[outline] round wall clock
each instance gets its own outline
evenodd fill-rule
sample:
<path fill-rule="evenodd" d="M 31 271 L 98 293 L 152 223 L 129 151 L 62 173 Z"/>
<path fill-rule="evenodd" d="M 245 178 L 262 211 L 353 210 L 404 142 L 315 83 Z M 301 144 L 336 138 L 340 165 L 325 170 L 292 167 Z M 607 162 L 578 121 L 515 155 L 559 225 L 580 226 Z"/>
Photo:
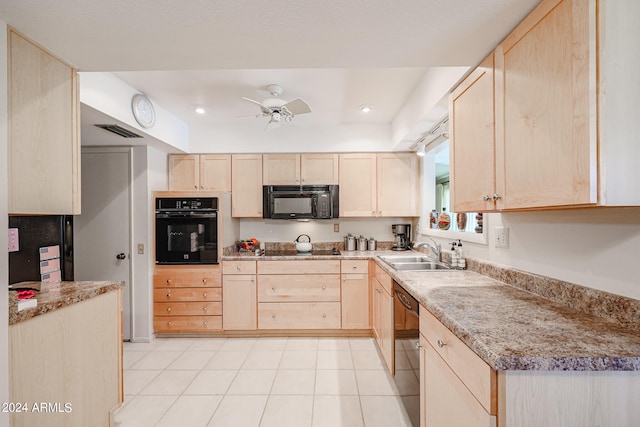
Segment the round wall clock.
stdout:
<path fill-rule="evenodd" d="M 154 125 L 155 121 L 155 112 L 151 100 L 143 94 L 135 94 L 132 99 L 132 108 L 133 114 L 137 122 L 144 128 L 150 128 Z"/>

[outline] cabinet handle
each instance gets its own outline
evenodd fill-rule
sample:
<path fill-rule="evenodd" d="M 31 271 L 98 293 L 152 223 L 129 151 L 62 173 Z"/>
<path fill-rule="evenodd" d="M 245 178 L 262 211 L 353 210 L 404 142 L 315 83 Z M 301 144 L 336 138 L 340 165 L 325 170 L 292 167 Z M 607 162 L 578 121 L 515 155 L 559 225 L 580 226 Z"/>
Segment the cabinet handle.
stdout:
<path fill-rule="evenodd" d="M 167 321 L 167 325 L 169 328 L 172 324 L 173 323 L 169 321 L 168 323 Z"/>
<path fill-rule="evenodd" d="M 418 342 L 416 342 L 416 349 L 420 350 L 418 349 L 422 348 L 422 345 Z"/>
<path fill-rule="evenodd" d="M 275 292 L 276 290 L 276 288 L 274 287 L 272 287 L 272 291 Z"/>
<path fill-rule="evenodd" d="M 488 195 L 484 195 L 483 197 L 483 201 L 488 201 L 492 198 Z"/>
<path fill-rule="evenodd" d="M 203 187 L 201 184 L 200 189 L 204 189 L 204 185 Z"/>
<path fill-rule="evenodd" d="M 438 347 L 441 348 L 445 346 L 446 344 L 446 343 L 439 339 L 438 338 L 437 343 Z"/>
<path fill-rule="evenodd" d="M 376 288 L 376 291 L 379 293 L 381 293 L 381 289 L 380 288 Z"/>
<path fill-rule="evenodd" d="M 168 307 L 167 310 L 167 312 L 171 312 L 171 307 Z"/>
<path fill-rule="evenodd" d="M 169 293 L 167 293 L 166 296 L 167 298 L 171 298 L 171 294 Z"/>
<path fill-rule="evenodd" d="M 195 184 L 194 187 L 197 191 L 198 187 L 197 184 L 196 186 Z"/>
<path fill-rule="evenodd" d="M 209 309 L 207 307 L 203 307 L 203 311 L 207 312 L 206 311 Z"/>
<path fill-rule="evenodd" d="M 171 279 L 167 279 L 166 282 L 167 284 L 171 284 L 172 282 L 172 280 Z"/>
<path fill-rule="evenodd" d="M 207 326 L 207 322 L 205 321 L 203 321 L 203 326 L 207 327 L 205 326 Z"/>
<path fill-rule="evenodd" d="M 501 197 L 501 196 L 497 194 L 493 194 L 492 198 L 493 198 L 494 201 L 496 201 L 502 198 Z"/>
<path fill-rule="evenodd" d="M 328 317 L 326 315 L 326 313 L 323 313 L 322 317 L 324 318 Z"/>
<path fill-rule="evenodd" d="M 205 278 L 202 279 L 203 284 L 206 284 L 207 283 L 207 279 Z"/>
<path fill-rule="evenodd" d="M 382 215 L 382 211 L 378 211 L 378 214 L 381 215 Z"/>
<path fill-rule="evenodd" d="M 203 298 L 206 298 L 207 297 L 207 293 L 203 293 Z"/>
<path fill-rule="evenodd" d="M 375 215 L 376 212 L 374 211 L 372 211 L 372 215 Z"/>
<path fill-rule="evenodd" d="M 236 270 L 239 271 L 240 271 L 240 266 L 238 265 L 236 265 Z"/>
<path fill-rule="evenodd" d="M 275 321 L 276 318 L 276 314 L 273 314 L 272 317 Z"/>
<path fill-rule="evenodd" d="M 323 285 L 322 288 L 322 290 L 326 290 L 326 285 Z"/>
<path fill-rule="evenodd" d="M 352 269 L 355 269 L 353 270 L 357 269 L 357 266 L 352 266 Z"/>
<path fill-rule="evenodd" d="M 253 284 L 255 281 L 255 279 L 252 278 L 251 281 Z"/>

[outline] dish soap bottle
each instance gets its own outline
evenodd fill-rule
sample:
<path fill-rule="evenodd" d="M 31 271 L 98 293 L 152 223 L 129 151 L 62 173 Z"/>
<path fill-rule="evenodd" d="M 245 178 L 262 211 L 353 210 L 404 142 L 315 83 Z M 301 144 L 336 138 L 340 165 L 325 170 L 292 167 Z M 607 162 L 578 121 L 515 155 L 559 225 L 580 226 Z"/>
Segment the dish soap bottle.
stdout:
<path fill-rule="evenodd" d="M 451 268 L 456 269 L 458 265 L 458 253 L 456 249 L 456 242 L 451 242 Z"/>
<path fill-rule="evenodd" d="M 457 243 L 458 249 L 458 263 L 457 265 L 458 269 L 466 269 L 466 264 L 465 253 L 463 249 L 462 250 L 463 244 L 462 246 L 461 240 L 458 240 L 458 245 Z"/>

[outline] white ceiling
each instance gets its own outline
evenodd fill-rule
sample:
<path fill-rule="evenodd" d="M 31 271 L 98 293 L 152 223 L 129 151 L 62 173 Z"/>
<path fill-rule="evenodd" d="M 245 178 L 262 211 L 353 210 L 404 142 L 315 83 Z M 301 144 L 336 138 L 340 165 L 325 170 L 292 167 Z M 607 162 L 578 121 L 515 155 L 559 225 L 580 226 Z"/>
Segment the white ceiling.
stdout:
<path fill-rule="evenodd" d="M 0 0 L 0 18 L 82 71 L 115 72 L 117 76 L 187 123 L 201 136 L 217 125 L 242 131 L 254 125 L 253 118 L 236 118 L 258 113 L 258 107 L 240 99 L 244 96 L 260 100 L 267 98 L 266 85 L 276 82 L 284 87 L 283 100 L 302 97 L 310 106 L 313 113 L 294 118 L 298 125 L 390 124 L 430 67 L 475 66 L 540 0 L 254 0 L 60 0 L 53 2 L 38 0 Z M 356 106 L 370 103 L 374 108 L 369 115 L 360 114 Z M 207 108 L 207 114 L 201 117 L 192 112 L 195 105 Z"/>

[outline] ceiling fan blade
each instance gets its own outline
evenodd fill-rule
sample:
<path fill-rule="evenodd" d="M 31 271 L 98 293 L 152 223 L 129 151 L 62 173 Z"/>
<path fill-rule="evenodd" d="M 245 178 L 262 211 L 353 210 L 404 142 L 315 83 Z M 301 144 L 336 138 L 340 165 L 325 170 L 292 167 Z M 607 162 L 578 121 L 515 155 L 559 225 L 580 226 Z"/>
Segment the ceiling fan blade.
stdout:
<path fill-rule="evenodd" d="M 255 104 L 259 106 L 264 114 L 270 114 L 271 111 L 270 108 L 264 105 L 260 102 L 246 97 L 242 97 L 242 99 L 246 100 Z"/>
<path fill-rule="evenodd" d="M 301 114 L 310 113 L 311 110 L 307 103 L 300 98 L 296 98 L 286 103 L 282 107 L 287 109 L 293 116 Z"/>

